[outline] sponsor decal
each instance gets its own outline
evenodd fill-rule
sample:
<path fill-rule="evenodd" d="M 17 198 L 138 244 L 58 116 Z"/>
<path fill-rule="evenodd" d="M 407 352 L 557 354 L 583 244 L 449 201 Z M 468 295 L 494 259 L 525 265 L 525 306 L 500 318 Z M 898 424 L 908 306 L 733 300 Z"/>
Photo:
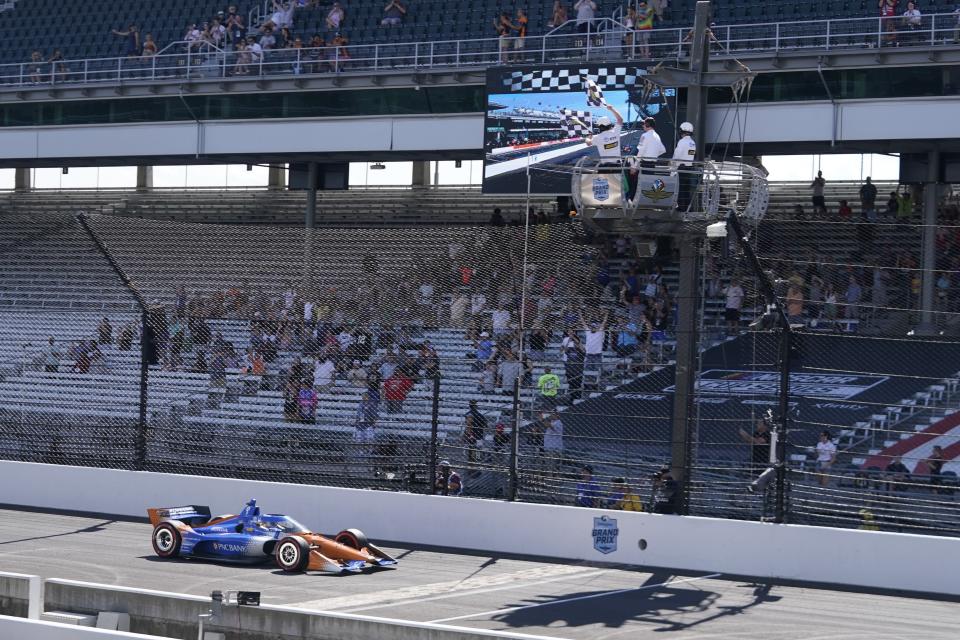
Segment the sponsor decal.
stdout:
<path fill-rule="evenodd" d="M 592 535 L 594 549 L 603 554 L 609 554 L 617 550 L 617 540 L 619 533 L 616 519 L 605 516 L 593 518 L 593 524 Z"/>
<path fill-rule="evenodd" d="M 608 200 L 610 196 L 609 191 L 609 182 L 607 178 L 599 177 L 594 177 L 592 182 L 593 196 L 596 201 L 600 202 Z"/>
<path fill-rule="evenodd" d="M 244 553 L 247 549 L 247 545 L 243 544 L 237 544 L 214 542 L 212 543 L 213 551 L 229 553 Z"/>
<path fill-rule="evenodd" d="M 775 396 L 779 394 L 780 373 L 770 371 L 721 370 L 708 370 L 701 373 L 696 384 L 696 390 L 701 393 L 726 395 Z M 790 376 L 790 395 L 837 400 L 849 399 L 889 379 L 885 376 L 794 373 Z M 662 391 L 671 392 L 676 388 L 671 385 Z"/>
<path fill-rule="evenodd" d="M 613 399 L 634 400 L 661 401 L 667 399 L 667 396 L 662 394 L 638 393 L 631 393 L 623 392 L 615 395 Z"/>
<path fill-rule="evenodd" d="M 825 402 L 821 403 L 815 403 L 813 407 L 820 409 L 832 409 L 855 410 L 859 410 L 864 408 L 862 405 L 833 402 Z"/>
<path fill-rule="evenodd" d="M 650 189 L 645 189 L 641 191 L 644 196 L 653 201 L 658 201 L 669 198 L 673 195 L 673 191 L 667 191 L 666 185 L 663 180 L 658 178 L 659 179 L 654 180 Z"/>

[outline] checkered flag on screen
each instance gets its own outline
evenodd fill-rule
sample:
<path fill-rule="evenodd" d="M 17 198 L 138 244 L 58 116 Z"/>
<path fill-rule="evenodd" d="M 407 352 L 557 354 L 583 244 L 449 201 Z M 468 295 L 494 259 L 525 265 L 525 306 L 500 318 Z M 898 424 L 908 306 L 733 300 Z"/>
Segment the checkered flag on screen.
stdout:
<path fill-rule="evenodd" d="M 591 127 L 586 123 L 591 120 L 591 114 L 586 111 L 567 109 L 561 109 L 562 119 L 562 126 L 566 133 L 567 138 L 583 137 L 592 133 Z"/>
<path fill-rule="evenodd" d="M 591 78 L 596 85 L 605 87 L 609 90 L 624 89 L 633 86 L 645 71 L 636 67 L 626 67 L 603 66 L 599 67 L 575 67 L 559 69 L 513 70 L 505 73 L 501 78 L 503 87 L 509 91 L 522 93 L 531 92 L 576 91 L 587 90 L 586 79 Z"/>
<path fill-rule="evenodd" d="M 603 106 L 607 106 L 603 96 L 603 92 L 599 85 L 593 80 L 588 77 L 584 76 L 583 79 L 584 86 L 586 93 L 588 105 L 598 107 Z"/>

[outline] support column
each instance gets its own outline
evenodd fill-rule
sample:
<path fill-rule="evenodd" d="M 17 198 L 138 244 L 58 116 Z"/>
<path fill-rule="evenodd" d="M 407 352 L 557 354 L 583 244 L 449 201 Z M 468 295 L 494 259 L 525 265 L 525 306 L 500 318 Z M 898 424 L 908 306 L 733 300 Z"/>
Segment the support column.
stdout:
<path fill-rule="evenodd" d="M 268 190 L 282 190 L 286 188 L 286 172 L 284 166 L 280 166 L 270 165 L 268 169 Z"/>
<path fill-rule="evenodd" d="M 707 33 L 710 25 L 711 5 L 709 1 L 699 0 L 696 5 L 695 18 L 691 46 L 690 71 L 696 73 L 703 73 L 709 71 L 709 59 L 711 35 Z M 706 146 L 704 137 L 706 120 L 707 90 L 699 78 L 693 83 L 687 89 L 686 120 L 694 125 L 695 136 L 700 139 L 701 143 L 697 145 L 696 156 L 697 161 L 703 161 Z"/>
<path fill-rule="evenodd" d="M 427 187 L 431 185 L 430 166 L 430 161 L 413 161 L 412 186 L 417 187 Z"/>
<path fill-rule="evenodd" d="M 699 259 L 699 249 L 702 239 L 692 235 L 678 237 L 680 248 L 678 306 L 675 389 L 673 407 L 671 446 L 671 474 L 681 487 L 677 508 L 678 513 L 685 515 L 688 511 L 690 450 L 691 442 L 691 419 L 694 403 L 694 383 L 697 371 L 698 343 L 697 318 Z"/>
<path fill-rule="evenodd" d="M 934 312 L 934 293 L 936 277 L 936 234 L 938 195 L 938 184 L 940 161 L 940 150 L 933 150 L 927 153 L 928 175 L 923 187 L 922 269 L 921 278 L 921 294 L 919 304 L 921 315 L 920 323 L 916 328 L 915 333 L 920 334 L 931 335 L 936 334 L 937 330 Z"/>
<path fill-rule="evenodd" d="M 308 168 L 307 202 L 305 220 L 305 225 L 308 229 L 312 229 L 315 225 L 316 218 L 317 184 L 319 176 L 319 166 L 317 162 L 309 162 Z"/>
<path fill-rule="evenodd" d="M 153 166 L 137 166 L 136 187 L 136 192 L 145 192 L 153 190 Z"/>
<path fill-rule="evenodd" d="M 14 187 L 16 191 L 23 192 L 32 190 L 32 176 L 30 168 L 20 167 L 15 169 Z"/>

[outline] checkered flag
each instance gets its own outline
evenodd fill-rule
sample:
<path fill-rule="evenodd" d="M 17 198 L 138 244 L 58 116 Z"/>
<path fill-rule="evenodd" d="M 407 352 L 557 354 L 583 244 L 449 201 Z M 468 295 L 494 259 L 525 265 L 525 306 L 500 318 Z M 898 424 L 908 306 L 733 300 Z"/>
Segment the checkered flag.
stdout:
<path fill-rule="evenodd" d="M 583 137 L 591 134 L 592 130 L 591 126 L 585 123 L 593 118 L 591 112 L 569 109 L 560 109 L 562 116 L 562 126 L 566 133 L 567 138 Z"/>
<path fill-rule="evenodd" d="M 582 76 L 586 93 L 588 105 L 597 107 L 608 106 L 604 99 L 602 90 L 598 84 L 593 80 L 586 76 Z"/>

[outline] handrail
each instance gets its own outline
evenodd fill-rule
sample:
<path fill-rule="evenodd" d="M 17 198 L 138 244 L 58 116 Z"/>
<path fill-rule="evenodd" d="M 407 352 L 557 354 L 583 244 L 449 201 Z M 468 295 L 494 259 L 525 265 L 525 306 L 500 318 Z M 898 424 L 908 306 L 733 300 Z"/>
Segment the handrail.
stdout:
<path fill-rule="evenodd" d="M 626 57 L 638 61 L 684 60 L 688 54 L 688 28 L 650 30 L 647 58 L 640 58 L 621 41 L 619 29 L 591 31 L 586 39 L 582 33 L 550 33 L 540 36 L 527 36 L 524 49 L 503 49 L 500 38 L 362 44 L 312 49 L 272 49 L 255 59 L 246 52 L 220 49 L 208 44 L 199 51 L 183 41 L 170 44 L 155 56 L 81 59 L 0 64 L 0 90 L 49 85 L 79 85 L 201 78 L 239 78 L 338 74 L 344 72 L 367 72 L 441 69 L 446 70 L 483 68 L 500 64 L 541 64 L 545 63 L 621 61 Z M 713 45 L 719 52 L 729 55 L 776 53 L 784 51 L 856 50 L 898 45 L 922 47 L 956 47 L 957 16 L 951 12 L 924 15 L 919 29 L 898 30 L 903 17 L 887 18 L 880 17 L 726 25 L 713 28 Z M 626 26 L 608 17 L 591 21 L 599 25 Z M 171 48 L 184 45 L 184 53 L 164 53 Z M 564 25 L 577 22 L 569 19 Z"/>

